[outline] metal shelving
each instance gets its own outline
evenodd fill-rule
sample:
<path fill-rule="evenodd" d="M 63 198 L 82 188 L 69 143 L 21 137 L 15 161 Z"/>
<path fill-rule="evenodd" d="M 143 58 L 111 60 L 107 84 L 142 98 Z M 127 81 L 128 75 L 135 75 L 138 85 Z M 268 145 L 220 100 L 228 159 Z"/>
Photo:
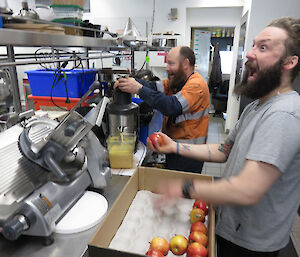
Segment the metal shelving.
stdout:
<path fill-rule="evenodd" d="M 15 61 L 14 47 L 18 46 L 19 47 L 78 47 L 86 49 L 86 57 L 82 59 L 86 60 L 93 59 L 93 57 L 89 57 L 89 50 L 120 50 L 125 49 L 125 47 L 118 45 L 118 39 L 109 39 L 86 37 L 80 36 L 66 35 L 62 35 L 39 32 L 24 31 L 15 29 L 0 29 L 0 46 L 6 46 L 7 52 L 7 61 L 5 65 L 9 66 L 11 76 L 12 80 L 12 85 L 14 104 L 14 109 L 16 113 L 20 113 L 22 109 L 20 98 L 19 88 L 16 71 L 16 65 L 22 65 L 26 64 L 26 61 L 20 62 Z M 33 62 L 28 61 L 27 65 Z"/>

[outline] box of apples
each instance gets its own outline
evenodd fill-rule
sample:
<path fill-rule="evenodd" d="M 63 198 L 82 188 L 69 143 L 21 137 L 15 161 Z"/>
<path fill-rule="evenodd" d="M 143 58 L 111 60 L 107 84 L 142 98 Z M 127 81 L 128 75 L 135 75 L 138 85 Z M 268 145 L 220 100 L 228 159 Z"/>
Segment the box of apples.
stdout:
<path fill-rule="evenodd" d="M 139 167 L 134 174 L 129 180 L 98 229 L 93 238 L 89 243 L 89 257 L 104 256 L 155 256 L 159 257 L 168 256 L 184 256 L 215 257 L 215 215 L 213 207 L 200 200 L 184 199 L 177 199 L 175 203 L 169 205 L 163 213 L 152 205 L 159 196 L 155 193 L 156 187 L 159 182 L 173 179 L 187 180 L 192 179 L 198 179 L 213 182 L 213 177 L 199 174 L 184 172 L 165 170 L 155 168 Z"/>

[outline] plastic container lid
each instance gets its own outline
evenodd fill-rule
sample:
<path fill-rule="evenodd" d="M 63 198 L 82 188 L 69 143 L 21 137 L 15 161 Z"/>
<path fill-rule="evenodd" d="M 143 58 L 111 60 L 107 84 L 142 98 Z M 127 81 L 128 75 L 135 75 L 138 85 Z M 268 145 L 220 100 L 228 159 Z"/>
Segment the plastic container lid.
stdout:
<path fill-rule="evenodd" d="M 80 7 L 76 5 L 52 5 L 52 7 L 51 7 L 56 18 L 56 19 L 65 18 L 69 18 L 82 19 L 83 15 L 83 9 Z"/>
<path fill-rule="evenodd" d="M 84 231 L 94 226 L 100 222 L 106 213 L 108 208 L 108 203 L 105 197 L 100 194 L 95 192 L 87 191 L 58 223 L 55 228 L 56 233 L 68 234 L 80 232 Z"/>

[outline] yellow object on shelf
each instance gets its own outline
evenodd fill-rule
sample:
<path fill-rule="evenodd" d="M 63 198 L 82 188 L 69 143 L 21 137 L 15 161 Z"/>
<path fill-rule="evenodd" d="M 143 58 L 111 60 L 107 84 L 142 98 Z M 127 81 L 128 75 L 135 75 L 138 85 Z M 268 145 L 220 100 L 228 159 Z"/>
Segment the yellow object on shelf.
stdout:
<path fill-rule="evenodd" d="M 133 168 L 133 155 L 134 151 L 135 141 L 136 138 L 134 134 L 125 134 L 121 133 L 120 136 L 110 136 L 107 140 L 108 149 L 109 153 L 110 167 L 115 169 L 120 168 Z"/>

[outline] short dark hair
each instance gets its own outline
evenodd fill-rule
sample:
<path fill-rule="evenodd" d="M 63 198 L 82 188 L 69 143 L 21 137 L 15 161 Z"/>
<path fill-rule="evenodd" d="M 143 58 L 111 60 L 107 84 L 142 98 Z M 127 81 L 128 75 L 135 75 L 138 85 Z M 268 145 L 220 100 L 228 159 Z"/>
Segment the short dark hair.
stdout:
<path fill-rule="evenodd" d="M 291 81 L 292 81 L 296 78 L 299 73 L 300 67 L 300 18 L 284 17 L 272 21 L 268 26 L 271 27 L 275 27 L 280 28 L 286 31 L 288 37 L 285 42 L 286 51 L 286 55 L 289 56 L 294 56 L 294 55 L 298 56 L 298 62 L 297 64 L 292 71 L 291 76 Z"/>
<path fill-rule="evenodd" d="M 195 63 L 195 55 L 193 51 L 190 47 L 184 46 L 183 45 L 180 49 L 180 56 L 184 58 L 183 59 L 187 58 L 189 60 L 190 66 L 194 67 Z"/>

